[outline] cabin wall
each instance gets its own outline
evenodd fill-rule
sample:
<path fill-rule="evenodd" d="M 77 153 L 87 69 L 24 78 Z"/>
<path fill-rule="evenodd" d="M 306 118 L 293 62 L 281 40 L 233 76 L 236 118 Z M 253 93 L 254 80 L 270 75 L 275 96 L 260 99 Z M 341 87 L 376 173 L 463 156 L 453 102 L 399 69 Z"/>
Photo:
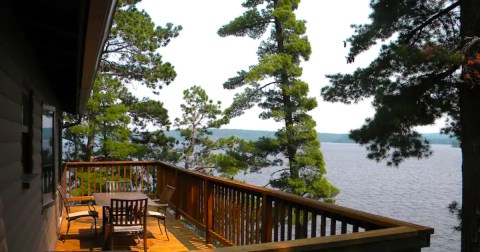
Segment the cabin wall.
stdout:
<path fill-rule="evenodd" d="M 61 111 L 48 82 L 42 74 L 41 68 L 36 63 L 35 55 L 29 47 L 13 15 L 10 1 L 0 1 L 0 198 L 3 204 L 3 218 L 5 225 L 5 234 L 8 251 L 41 251 L 54 250 L 57 239 L 57 225 L 59 214 L 54 204 L 44 204 L 42 196 L 41 183 L 41 144 L 42 122 L 42 107 L 44 103 L 56 108 L 54 132 L 56 141 L 54 147 L 55 158 L 59 161 L 60 143 L 59 117 Z M 33 165 L 32 178 L 29 183 L 29 188 L 24 187 L 22 181 L 23 170 L 22 165 L 22 95 L 30 90 L 33 92 Z M 57 174 L 54 181 L 58 181 L 58 161 L 54 170 Z"/>

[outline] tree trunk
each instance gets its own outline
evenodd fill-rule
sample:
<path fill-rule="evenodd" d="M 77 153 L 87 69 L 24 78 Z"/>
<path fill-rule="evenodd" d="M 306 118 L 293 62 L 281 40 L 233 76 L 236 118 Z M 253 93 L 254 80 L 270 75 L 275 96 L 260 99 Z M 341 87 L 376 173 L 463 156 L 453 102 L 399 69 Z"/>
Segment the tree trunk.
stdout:
<path fill-rule="evenodd" d="M 89 134 L 87 138 L 86 155 L 86 161 L 93 161 L 93 157 L 94 141 L 95 135 L 93 134 Z"/>
<path fill-rule="evenodd" d="M 462 178 L 463 182 L 462 199 L 462 252 L 480 252 L 480 80 L 476 80 L 479 82 L 473 84 L 467 81 L 465 85 L 459 87 L 461 140 L 462 156 Z M 480 2 L 477 0 L 463 0 L 461 3 L 461 32 L 462 38 L 480 36 Z M 477 50 L 480 49 L 477 44 Z"/>
<path fill-rule="evenodd" d="M 298 167 L 296 164 L 295 158 L 297 150 L 294 140 L 293 132 L 290 131 L 293 125 L 293 119 L 291 99 L 289 95 L 286 95 L 286 90 L 284 90 L 289 84 L 289 79 L 285 69 L 282 69 L 282 73 L 280 75 L 280 82 L 282 86 L 282 95 L 283 109 L 285 113 L 285 124 L 287 143 L 287 156 L 289 163 L 290 177 L 294 179 L 299 178 L 299 174 Z M 283 29 L 280 19 L 279 21 L 276 17 L 274 22 L 275 26 L 275 33 L 277 45 L 278 53 L 284 53 L 284 42 Z M 274 1 L 275 7 L 278 3 L 278 1 Z"/>
<path fill-rule="evenodd" d="M 473 88 L 467 86 L 460 88 L 460 110 L 462 161 L 462 178 L 463 182 L 462 201 L 462 252 L 480 251 L 480 237 L 479 233 L 480 223 L 480 85 Z"/>

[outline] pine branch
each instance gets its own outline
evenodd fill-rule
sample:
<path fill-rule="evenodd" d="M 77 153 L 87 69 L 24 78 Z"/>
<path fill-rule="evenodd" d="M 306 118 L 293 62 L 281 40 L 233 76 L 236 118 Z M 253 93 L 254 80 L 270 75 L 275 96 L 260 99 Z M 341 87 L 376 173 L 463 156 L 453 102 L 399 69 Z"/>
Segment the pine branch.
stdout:
<path fill-rule="evenodd" d="M 402 39 L 406 42 L 409 42 L 413 37 L 416 33 L 435 21 L 436 20 L 449 12 L 460 5 L 460 0 L 457 1 L 444 9 L 443 9 L 434 15 L 429 18 L 424 22 L 415 28 L 406 35 L 405 39 Z"/>
<path fill-rule="evenodd" d="M 79 115 L 77 119 L 75 122 L 69 123 L 71 122 L 66 122 L 62 124 L 62 129 L 67 129 L 74 126 L 81 124 L 82 120 L 82 117 L 80 116 Z"/>
<path fill-rule="evenodd" d="M 264 85 L 258 88 L 251 93 L 247 98 L 247 100 L 249 100 L 259 91 L 265 88 L 270 85 L 275 84 L 277 84 L 281 82 L 273 81 L 275 82 L 271 82 Z"/>

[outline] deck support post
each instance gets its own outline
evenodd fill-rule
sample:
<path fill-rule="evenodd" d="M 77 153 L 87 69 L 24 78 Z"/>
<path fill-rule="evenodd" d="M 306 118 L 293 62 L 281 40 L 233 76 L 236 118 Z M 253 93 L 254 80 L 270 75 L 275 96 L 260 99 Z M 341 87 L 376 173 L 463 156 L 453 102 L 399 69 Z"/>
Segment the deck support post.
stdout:
<path fill-rule="evenodd" d="M 204 179 L 204 211 L 205 229 L 206 243 L 210 245 L 213 241 L 211 233 L 211 231 L 213 228 L 213 184 L 209 183 L 208 179 Z"/>
<path fill-rule="evenodd" d="M 267 194 L 263 192 L 262 197 L 262 224 L 261 228 L 262 232 L 261 243 L 271 242 L 272 230 L 272 206 L 267 197 Z"/>
<path fill-rule="evenodd" d="M 182 187 L 179 187 L 178 176 L 178 170 L 175 170 L 175 188 L 179 188 L 176 190 L 178 191 L 174 200 L 175 202 L 175 216 L 177 220 L 179 220 L 181 219 L 179 209 L 179 204 L 180 200 L 179 199 L 180 195 L 184 195 L 182 193 L 183 190 Z"/>

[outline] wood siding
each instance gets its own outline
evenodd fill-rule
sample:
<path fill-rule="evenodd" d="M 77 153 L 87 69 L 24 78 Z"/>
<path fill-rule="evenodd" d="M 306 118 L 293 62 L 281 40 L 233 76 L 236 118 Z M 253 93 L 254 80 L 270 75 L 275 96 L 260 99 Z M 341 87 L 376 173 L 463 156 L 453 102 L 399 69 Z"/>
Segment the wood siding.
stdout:
<path fill-rule="evenodd" d="M 47 207 L 42 206 L 41 177 L 41 149 L 42 103 L 57 107 L 56 115 L 57 119 L 61 111 L 57 106 L 58 102 L 54 98 L 53 91 L 49 89 L 49 84 L 38 65 L 34 54 L 26 43 L 22 31 L 16 23 L 9 1 L 0 1 L 0 8 L 0 195 L 3 202 L 3 218 L 5 225 L 5 240 L 9 251 L 43 251 L 55 249 L 57 237 L 57 225 L 58 219 L 55 205 L 51 204 Z M 22 151 L 22 95 L 29 90 L 33 91 L 33 174 L 37 174 L 31 182 L 29 189 L 23 189 L 22 184 L 22 176 L 23 172 L 21 159 Z M 60 138 L 58 127 L 55 131 L 56 140 Z M 60 158 L 57 151 L 55 151 L 57 160 Z M 58 141 L 54 150 L 58 150 Z M 54 172 L 58 172 L 57 166 Z"/>

